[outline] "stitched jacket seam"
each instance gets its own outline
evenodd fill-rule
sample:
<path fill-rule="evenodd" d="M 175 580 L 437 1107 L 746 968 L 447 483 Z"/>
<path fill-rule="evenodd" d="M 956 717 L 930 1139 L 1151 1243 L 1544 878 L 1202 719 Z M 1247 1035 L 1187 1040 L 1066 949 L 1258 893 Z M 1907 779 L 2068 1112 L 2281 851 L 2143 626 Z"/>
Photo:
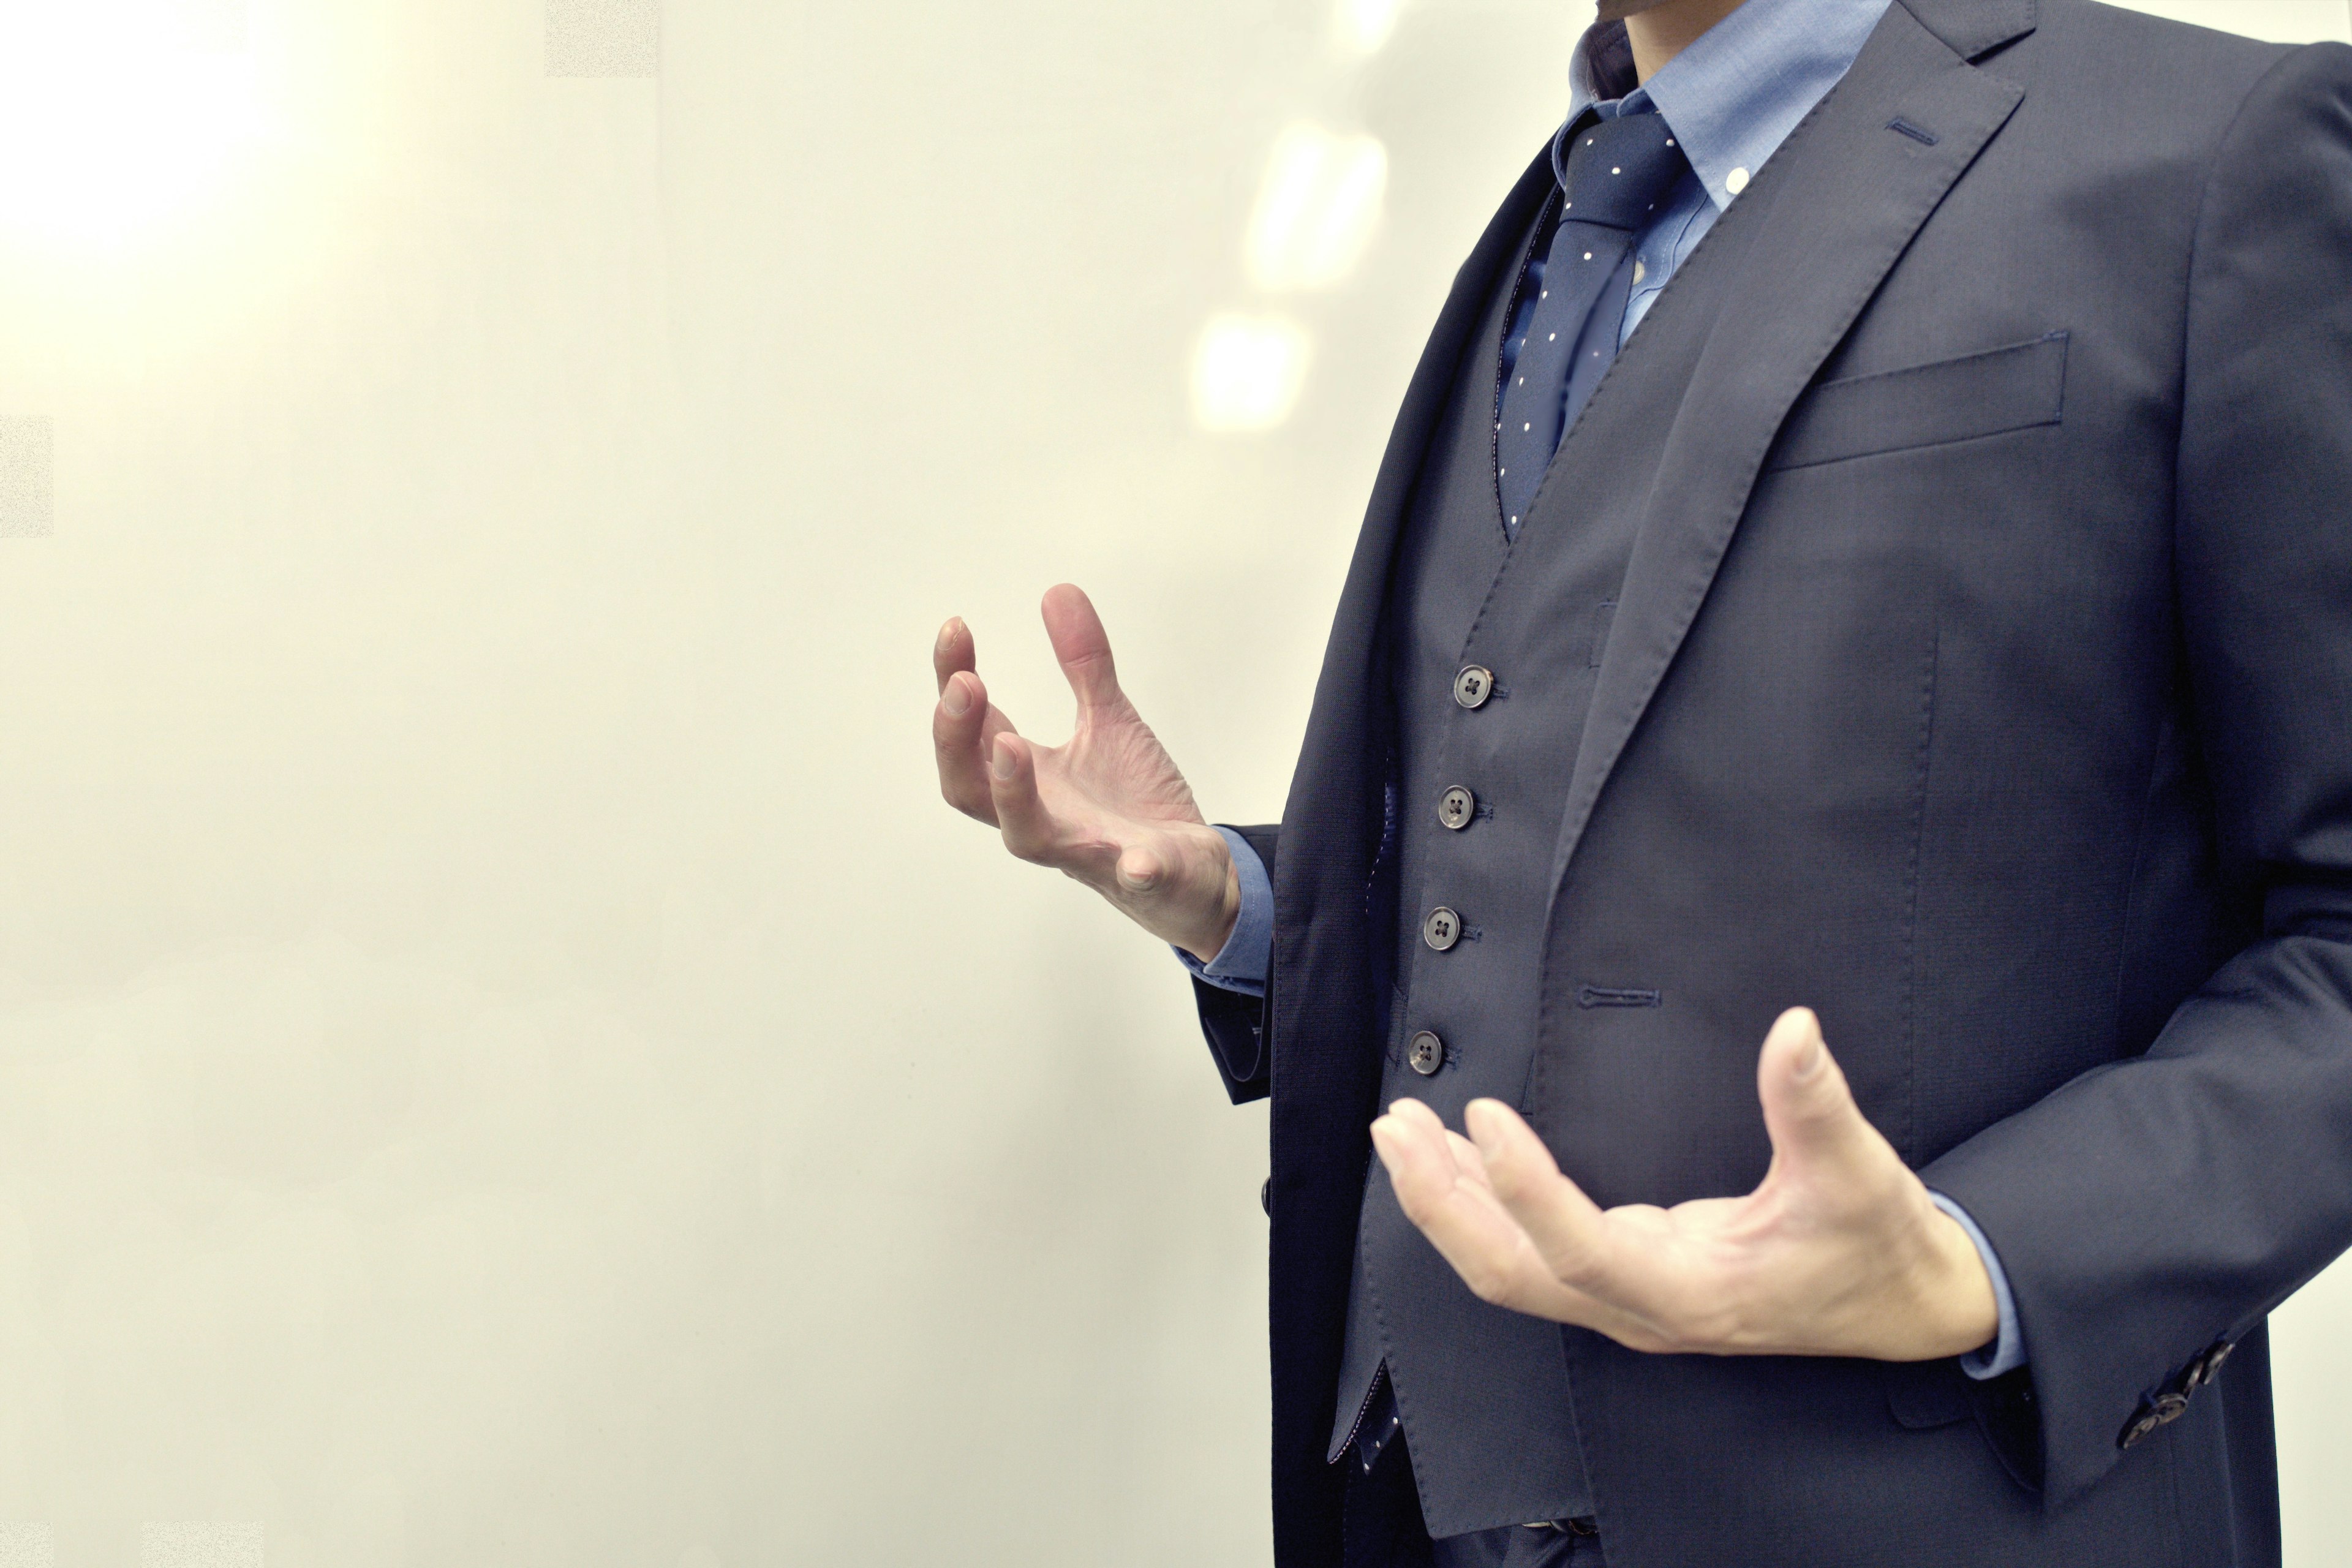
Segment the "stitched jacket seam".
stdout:
<path fill-rule="evenodd" d="M 2158 774 L 2164 762 L 2166 736 L 2177 721 L 2168 712 L 2160 721 L 2151 752 L 2134 834 L 2134 852 L 2126 885 L 2122 925 L 2119 934 L 2110 1031 L 2111 1039 L 2121 1041 L 2137 915 L 2140 901 L 2140 882 L 2148 847 L 2148 828 Z"/>
<path fill-rule="evenodd" d="M 2063 425 L 2063 417 L 2053 414 L 1970 434 L 1910 441 L 1793 461 L 1772 463 L 1763 471 L 1772 473 L 1791 472 L 1870 458 L 1939 448 Z"/>
<path fill-rule="evenodd" d="M 2182 303 L 2176 405 L 2175 456 L 2172 526 L 2175 561 L 2179 558 L 2181 495 L 2183 490 L 2181 431 L 2186 423 L 2189 364 L 2197 307 L 2198 269 L 2214 196 L 2231 147 L 2254 100 L 2309 49 L 2319 46 L 2308 45 L 2289 50 L 2249 87 L 2217 139 L 2200 194 L 2197 214 L 2190 231 L 2189 251 L 2182 277 Z"/>
<path fill-rule="evenodd" d="M 1841 389 L 1926 374 L 1941 372 L 1983 360 L 2030 352 L 2052 342 L 2064 340 L 2071 334 L 2060 329 L 2033 339 L 1946 359 L 1821 383 L 1812 389 L 1816 394 L 1835 388 Z"/>
<path fill-rule="evenodd" d="M 1919 731 L 1910 852 L 1907 860 L 1905 923 L 1905 977 L 1904 1126 L 1896 1146 L 1904 1152 L 1907 1164 L 1918 1163 L 1918 1057 L 1920 997 L 1919 971 L 1919 906 L 1932 758 L 1933 719 L 1940 655 L 1940 607 L 1931 632 L 1921 687 Z"/>

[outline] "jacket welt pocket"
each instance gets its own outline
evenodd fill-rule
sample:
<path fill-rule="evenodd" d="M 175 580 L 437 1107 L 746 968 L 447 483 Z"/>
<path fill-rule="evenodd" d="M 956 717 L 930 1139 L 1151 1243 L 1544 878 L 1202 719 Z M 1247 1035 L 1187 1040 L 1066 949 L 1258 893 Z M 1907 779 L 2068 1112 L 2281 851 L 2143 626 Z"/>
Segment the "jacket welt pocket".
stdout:
<path fill-rule="evenodd" d="M 1777 471 L 1971 439 L 2062 422 L 2069 334 L 2061 331 L 2028 342 L 1919 366 L 1823 383 L 1800 402 L 1783 428 L 1768 466 Z"/>

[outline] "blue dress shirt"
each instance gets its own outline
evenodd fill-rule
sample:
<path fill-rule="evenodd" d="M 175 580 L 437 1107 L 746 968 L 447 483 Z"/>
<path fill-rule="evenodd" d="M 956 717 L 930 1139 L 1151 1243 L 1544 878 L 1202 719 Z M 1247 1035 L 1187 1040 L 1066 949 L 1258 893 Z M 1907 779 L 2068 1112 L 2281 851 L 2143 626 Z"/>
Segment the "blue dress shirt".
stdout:
<path fill-rule="evenodd" d="M 1757 171 L 1845 74 L 1885 12 L 1890 0 L 1746 0 L 1643 84 L 1632 85 L 1632 60 L 1622 25 L 1597 26 L 1585 34 L 1571 56 L 1570 121 L 1590 109 L 1605 119 L 1656 111 L 1670 123 L 1692 166 L 1635 242 L 1636 273 L 1620 329 L 1619 346 L 1633 335 L 1658 295 Z M 1271 883 L 1261 859 L 1239 834 L 1221 826 L 1240 876 L 1241 910 L 1234 932 L 1214 960 L 1205 964 L 1179 950 L 1187 968 L 1212 985 L 1262 996 L 1271 959 L 1274 916 Z M 1970 1377 L 1990 1379 L 2027 1361 L 2012 1290 L 1989 1240 L 1964 1210 L 1939 1193 L 1930 1198 L 1967 1231 L 1985 1263 L 1997 1299 L 1998 1339 L 1961 1362 Z"/>

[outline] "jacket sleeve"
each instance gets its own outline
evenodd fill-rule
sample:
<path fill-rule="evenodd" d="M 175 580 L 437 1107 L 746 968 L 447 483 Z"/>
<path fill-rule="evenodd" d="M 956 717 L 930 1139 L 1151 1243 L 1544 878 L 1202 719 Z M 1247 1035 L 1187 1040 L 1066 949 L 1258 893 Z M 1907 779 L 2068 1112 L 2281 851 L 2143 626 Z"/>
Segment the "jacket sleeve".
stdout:
<path fill-rule="evenodd" d="M 1220 988 L 1196 977 L 1193 984 L 1201 1022 L 1218 1070 L 1233 1102 L 1239 1105 L 1265 1098 L 1270 1090 L 1270 1058 L 1266 1049 L 1265 1030 L 1273 977 L 1269 970 L 1265 997 Z M 1278 826 L 1267 826 L 1236 829 L 1259 855 L 1270 879 L 1275 870 Z"/>
<path fill-rule="evenodd" d="M 1986 1386 L 1980 1413 L 2002 1457 L 2055 1508 L 2082 1492 L 2194 1397 L 2230 1345 L 2352 1243 L 2352 49 L 2330 43 L 2289 53 L 2247 97 L 2212 165 L 2191 258 L 2175 521 L 2176 592 L 2193 729 L 2212 793 L 2222 881 L 2249 910 L 2249 941 L 2174 1013 L 2145 1055 L 2099 1068 L 1964 1143 L 1921 1173 L 1971 1214 L 1999 1251 L 2013 1288 L 2032 1367 Z"/>

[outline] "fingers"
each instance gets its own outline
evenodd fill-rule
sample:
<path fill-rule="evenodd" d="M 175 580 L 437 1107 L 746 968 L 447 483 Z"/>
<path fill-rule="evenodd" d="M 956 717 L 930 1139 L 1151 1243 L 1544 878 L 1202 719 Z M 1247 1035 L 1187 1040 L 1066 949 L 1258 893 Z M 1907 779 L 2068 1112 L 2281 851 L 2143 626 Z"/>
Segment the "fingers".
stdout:
<path fill-rule="evenodd" d="M 1845 1077 L 1826 1046 L 1816 1016 L 1810 1009 L 1793 1008 L 1781 1015 L 1769 1033 L 1759 1058 L 1759 1093 L 1777 1163 L 1794 1176 L 1825 1176 L 1843 1187 L 1863 1171 L 1891 1161 L 1899 1168 L 1900 1159 L 1861 1113 Z"/>
<path fill-rule="evenodd" d="M 1372 1125 L 1372 1138 L 1402 1207 L 1475 1293 L 1489 1302 L 1559 1321 L 1596 1324 L 1607 1316 L 1595 1302 L 1558 1281 L 1547 1269 L 1525 1231 L 1482 1183 L 1464 1173 L 1462 1162 L 1477 1158 L 1476 1151 L 1446 1131 L 1433 1111 L 1416 1100 L 1402 1100 Z"/>
<path fill-rule="evenodd" d="M 959 617 L 953 617 L 944 624 L 935 640 L 933 660 L 936 681 L 942 695 L 951 677 L 958 672 L 976 670 L 976 650 L 973 637 L 967 625 Z"/>
<path fill-rule="evenodd" d="M 1613 1250 L 1602 1213 L 1577 1185 L 1561 1173 L 1545 1144 L 1516 1112 L 1498 1100 L 1478 1100 L 1466 1108 L 1465 1119 L 1496 1197 L 1526 1233 L 1554 1279 L 1580 1289 L 1607 1294 Z"/>
<path fill-rule="evenodd" d="M 952 675 L 942 687 L 940 701 L 935 706 L 932 724 L 935 754 L 943 798 L 961 812 L 994 825 L 995 819 L 983 763 L 982 730 L 986 711 L 985 697 L 976 675 L 962 673 Z"/>
<path fill-rule="evenodd" d="M 1055 653 L 1083 711 L 1116 706 L 1124 700 L 1118 680 L 1107 632 L 1088 597 L 1076 586 L 1064 584 L 1047 591 L 1041 610 Z"/>
<path fill-rule="evenodd" d="M 942 796 L 957 810 L 992 826 L 997 826 L 987 774 L 988 748 L 994 736 L 1012 728 L 1004 717 L 990 704 L 984 685 L 975 671 L 973 637 L 965 623 L 959 618 L 948 621 L 935 640 L 932 660 L 940 695 L 931 722 Z"/>
<path fill-rule="evenodd" d="M 1026 741 L 1007 730 L 992 738 L 988 749 L 990 762 L 987 780 L 992 808 L 1008 850 L 1020 858 L 1076 873 L 1085 871 L 1064 841 L 1065 837 L 1039 793 L 1034 752 Z"/>
<path fill-rule="evenodd" d="M 1453 1154 L 1458 1180 L 1491 1191 L 1491 1185 L 1483 1155 L 1475 1143 L 1465 1137 L 1448 1130 L 1445 1136 L 1449 1151 Z"/>
<path fill-rule="evenodd" d="M 942 688 L 940 701 L 935 706 L 932 724 L 935 752 L 942 795 L 956 809 L 992 826 L 998 825 L 986 763 L 990 742 L 1011 728 L 988 701 L 985 689 L 977 675 L 967 671 L 951 674 Z"/>

